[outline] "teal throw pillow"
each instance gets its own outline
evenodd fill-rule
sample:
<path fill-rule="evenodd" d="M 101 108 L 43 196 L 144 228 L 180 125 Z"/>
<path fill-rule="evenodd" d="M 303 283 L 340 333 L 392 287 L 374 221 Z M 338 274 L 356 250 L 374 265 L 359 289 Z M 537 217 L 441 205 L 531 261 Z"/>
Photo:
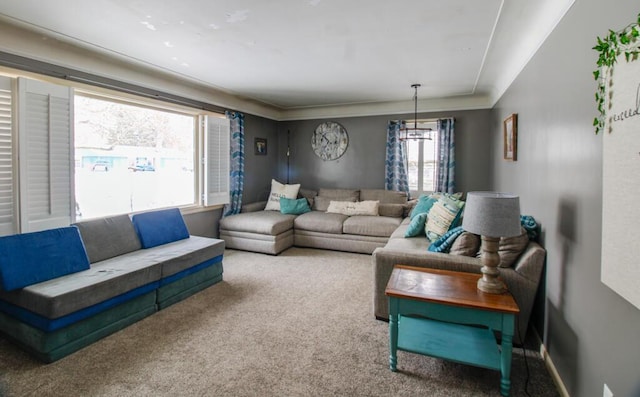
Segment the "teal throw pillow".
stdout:
<path fill-rule="evenodd" d="M 425 227 L 427 219 L 428 213 L 424 211 L 423 213 L 417 214 L 411 221 L 405 233 L 404 237 L 413 237 L 421 235 L 425 236 Z"/>
<path fill-rule="evenodd" d="M 280 209 L 282 214 L 288 214 L 299 215 L 311 211 L 309 207 L 308 202 L 306 198 L 295 199 L 291 199 L 282 197 L 280 199 Z"/>
<path fill-rule="evenodd" d="M 438 197 L 434 195 L 425 196 L 427 195 L 421 195 L 419 198 L 417 203 L 410 215 L 410 219 L 412 220 L 419 214 L 424 213 L 428 213 L 433 205 L 438 201 Z"/>

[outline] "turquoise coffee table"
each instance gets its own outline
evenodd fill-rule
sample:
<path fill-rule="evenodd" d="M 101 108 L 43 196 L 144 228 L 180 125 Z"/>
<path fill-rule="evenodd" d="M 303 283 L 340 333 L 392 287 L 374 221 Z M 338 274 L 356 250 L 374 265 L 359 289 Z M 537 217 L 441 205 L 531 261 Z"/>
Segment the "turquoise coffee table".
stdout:
<path fill-rule="evenodd" d="M 511 384 L 510 377 L 515 316 L 520 311 L 511 294 L 488 294 L 477 289 L 477 280 L 482 276 L 477 274 L 395 265 L 385 292 L 389 298 L 390 318 L 390 369 L 395 372 L 397 368 L 397 350 L 427 355 L 461 363 L 497 370 L 501 372 L 500 390 L 503 396 L 508 396 Z M 499 349 L 493 330 L 502 332 L 502 341 Z"/>

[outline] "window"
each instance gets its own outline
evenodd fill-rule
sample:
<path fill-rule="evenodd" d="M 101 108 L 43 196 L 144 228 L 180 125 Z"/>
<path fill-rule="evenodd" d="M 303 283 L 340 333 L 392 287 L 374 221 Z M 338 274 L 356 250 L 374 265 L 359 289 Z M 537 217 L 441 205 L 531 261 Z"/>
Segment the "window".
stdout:
<path fill-rule="evenodd" d="M 20 77 L 14 78 L 0 75 L 0 235 L 29 232 L 66 226 L 77 220 L 170 207 L 196 207 L 229 203 L 229 158 L 230 136 L 229 121 L 221 114 L 143 98 L 100 89 L 95 92 L 76 91 L 73 87 Z"/>
<path fill-rule="evenodd" d="M 74 101 L 75 109 L 75 180 L 76 219 L 80 219 L 134 212 L 164 207 L 192 205 L 197 203 L 194 172 L 195 166 L 194 159 L 197 115 L 181 113 L 77 94 Z"/>
<path fill-rule="evenodd" d="M 437 145 L 437 122 L 433 121 L 424 121 L 418 120 L 418 128 L 431 128 L 433 131 L 433 140 L 406 140 L 407 156 L 407 168 L 409 188 L 412 197 L 425 193 L 434 192 L 437 173 L 437 154 L 438 150 Z M 407 121 L 407 123 L 413 124 L 413 121 Z"/>

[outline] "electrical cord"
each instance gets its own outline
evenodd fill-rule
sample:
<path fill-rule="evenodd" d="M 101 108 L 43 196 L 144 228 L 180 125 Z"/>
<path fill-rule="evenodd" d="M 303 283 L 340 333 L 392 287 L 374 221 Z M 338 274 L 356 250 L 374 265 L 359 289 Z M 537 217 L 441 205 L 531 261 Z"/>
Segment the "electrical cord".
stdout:
<path fill-rule="evenodd" d="M 526 371 L 525 383 L 524 388 L 525 394 L 530 397 L 532 397 L 531 396 L 528 391 L 528 387 L 530 378 L 530 372 L 528 364 L 526 350 L 525 346 L 525 342 L 522 337 L 520 331 L 520 327 L 516 323 L 516 327 L 518 331 L 518 337 L 522 344 L 522 349 L 524 360 Z"/>

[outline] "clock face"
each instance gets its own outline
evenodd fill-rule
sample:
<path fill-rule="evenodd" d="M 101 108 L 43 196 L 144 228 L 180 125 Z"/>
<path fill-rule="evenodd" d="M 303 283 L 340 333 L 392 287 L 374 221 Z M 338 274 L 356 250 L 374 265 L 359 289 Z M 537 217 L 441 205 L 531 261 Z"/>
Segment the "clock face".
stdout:
<path fill-rule="evenodd" d="M 312 147 L 316 155 L 325 160 L 335 160 L 342 156 L 346 150 L 348 145 L 348 134 L 344 127 L 335 122 L 324 122 L 317 126 L 312 136 Z"/>

